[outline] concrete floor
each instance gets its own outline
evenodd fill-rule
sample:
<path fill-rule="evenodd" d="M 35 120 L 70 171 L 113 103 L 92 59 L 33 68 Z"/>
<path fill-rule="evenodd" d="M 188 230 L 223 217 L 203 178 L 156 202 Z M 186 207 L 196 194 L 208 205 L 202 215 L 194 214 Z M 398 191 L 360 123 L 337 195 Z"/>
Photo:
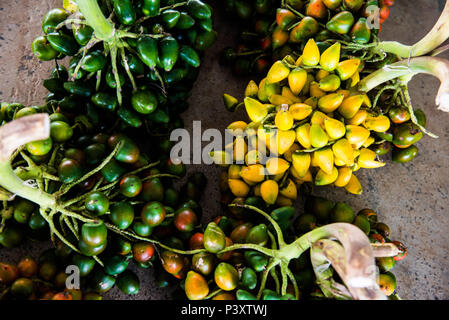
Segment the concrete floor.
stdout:
<path fill-rule="evenodd" d="M 433 101 L 439 85 L 438 80 L 429 76 L 419 76 L 412 81 L 410 89 L 414 105 L 423 109 L 428 116 L 428 129 L 441 138 L 435 139 L 425 136 L 418 145 L 420 150 L 419 156 L 410 164 L 401 165 L 388 162 L 386 167 L 375 170 L 360 170 L 357 174 L 364 188 L 362 196 L 353 196 L 334 188 L 322 188 L 316 192 L 335 201 L 343 200 L 358 210 L 367 207 L 377 210 L 381 220 L 391 227 L 393 238 L 404 242 L 409 250 L 408 257 L 394 268 L 399 283 L 398 292 L 403 299 L 449 299 L 449 216 L 447 212 L 449 205 L 449 130 L 448 125 L 449 115 L 437 110 Z M 61 0 L 43 0 L 38 7 L 33 0 L 0 0 L 0 101 L 14 101 L 30 104 L 40 104 L 47 91 L 40 85 L 51 68 L 51 63 L 43 63 L 32 57 L 30 48 L 32 40 L 41 33 L 40 25 L 42 17 L 48 9 L 61 4 Z M 208 51 L 190 101 L 191 107 L 184 117 L 186 127 L 191 130 L 192 120 L 202 120 L 202 129 L 215 128 L 222 130 L 232 121 L 245 118 L 240 112 L 234 114 L 226 112 L 222 104 L 222 95 L 224 91 L 241 98 L 247 81 L 234 78 L 228 70 L 217 63 L 217 56 L 222 48 L 233 43 L 233 38 L 237 31 L 224 21 L 224 17 L 216 11 L 215 26 L 220 36 L 216 44 Z M 441 12 L 443 0 L 398 0 L 392 9 L 389 20 L 383 25 L 382 40 L 397 40 L 410 45 L 418 40 L 431 28 Z M 206 218 L 220 213 L 218 181 L 220 169 L 214 166 L 190 166 L 189 170 L 199 170 L 205 173 L 209 179 L 207 198 L 201 202 Z M 166 299 L 170 290 L 154 288 L 152 271 L 138 270 L 142 284 L 142 291 L 131 299 Z M 22 253 L 30 253 L 36 256 L 42 249 L 42 245 L 28 244 L 16 251 L 0 250 L 0 260 L 13 261 Z M 107 298 L 130 299 L 115 289 L 107 293 Z M 449 53 L 442 56 L 449 59 Z"/>

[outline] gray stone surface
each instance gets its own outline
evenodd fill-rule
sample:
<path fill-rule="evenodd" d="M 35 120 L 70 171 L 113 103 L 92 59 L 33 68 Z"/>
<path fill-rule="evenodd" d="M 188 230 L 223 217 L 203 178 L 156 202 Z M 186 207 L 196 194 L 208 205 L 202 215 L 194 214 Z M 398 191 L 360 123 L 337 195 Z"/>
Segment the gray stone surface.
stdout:
<path fill-rule="evenodd" d="M 438 80 L 428 76 L 420 76 L 412 81 L 410 88 L 414 106 L 423 108 L 428 118 L 428 129 L 440 136 L 439 140 L 425 137 L 419 142 L 420 154 L 411 164 L 399 165 L 388 162 L 386 167 L 375 170 L 360 170 L 357 174 L 365 190 L 361 196 L 348 195 L 345 191 L 332 188 L 321 188 L 316 192 L 333 200 L 346 201 L 357 210 L 368 207 L 377 211 L 382 221 L 388 224 L 392 230 L 393 238 L 405 242 L 409 249 L 408 257 L 394 268 L 399 282 L 398 292 L 404 299 L 449 299 L 449 197 L 449 130 L 448 125 L 449 115 L 437 110 L 433 101 L 439 85 Z M 45 11 L 63 2 L 59 0 L 41 0 L 38 6 L 33 0 L 0 0 L 0 101 L 14 101 L 30 104 L 39 104 L 45 95 L 45 90 L 41 85 L 51 67 L 51 63 L 40 62 L 32 56 L 30 49 L 32 39 L 41 34 L 40 23 Z M 207 53 L 201 69 L 201 73 L 190 100 L 191 107 L 184 115 L 186 128 L 191 129 L 193 120 L 202 120 L 202 129 L 215 128 L 222 130 L 232 121 L 245 118 L 242 112 L 227 113 L 222 104 L 222 94 L 226 92 L 241 98 L 248 79 L 237 79 L 225 68 L 218 64 L 217 55 L 222 48 L 232 43 L 237 31 L 217 12 L 215 24 L 219 34 L 218 42 Z M 400 41 L 409 45 L 419 39 L 430 29 L 438 17 L 441 9 L 441 2 L 434 0 L 416 0 L 412 1 L 398 0 L 392 9 L 389 20 L 383 26 L 382 39 Z M 221 169 L 213 166 L 192 166 L 188 170 L 199 170 L 205 173 L 209 179 L 207 194 L 202 201 L 206 219 L 221 212 L 219 201 L 218 178 Z M 138 270 L 142 280 L 142 289 L 138 296 L 126 297 L 116 289 L 107 294 L 107 298 L 118 299 L 164 299 L 168 297 L 169 289 L 162 290 L 154 287 L 152 271 Z M 36 256 L 44 247 L 39 244 L 28 244 L 15 251 L 0 249 L 0 260 L 16 261 L 21 254 L 30 253 Z"/>

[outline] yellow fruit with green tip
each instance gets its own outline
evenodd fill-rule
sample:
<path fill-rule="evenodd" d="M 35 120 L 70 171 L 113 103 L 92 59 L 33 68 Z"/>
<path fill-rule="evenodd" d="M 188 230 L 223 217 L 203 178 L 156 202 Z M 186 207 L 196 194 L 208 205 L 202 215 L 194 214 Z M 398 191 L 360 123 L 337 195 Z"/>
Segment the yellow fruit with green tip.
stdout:
<path fill-rule="evenodd" d="M 343 80 L 347 80 L 351 78 L 358 69 L 360 65 L 360 60 L 358 59 L 350 59 L 341 62 L 337 64 L 336 72 L 342 81 Z"/>
<path fill-rule="evenodd" d="M 338 65 L 340 60 L 340 56 L 341 44 L 338 41 L 323 52 L 320 58 L 320 64 L 323 69 L 327 71 L 332 71 L 336 69 Z"/>
<path fill-rule="evenodd" d="M 258 91 L 259 90 L 258 86 L 254 80 L 250 80 L 245 90 L 245 97 L 253 97 L 253 98 L 257 97 Z"/>
<path fill-rule="evenodd" d="M 296 175 L 297 178 L 302 178 L 306 175 L 309 170 L 311 163 L 311 157 L 310 153 L 303 152 L 299 151 L 297 151 L 292 154 L 292 162 Z"/>
<path fill-rule="evenodd" d="M 330 138 L 335 140 L 340 138 L 344 136 L 346 132 L 346 130 L 345 126 L 342 122 L 332 118 L 328 117 L 324 121 L 325 130 Z"/>
<path fill-rule="evenodd" d="M 338 176 L 338 171 L 336 167 L 333 167 L 331 173 L 332 174 L 327 174 L 326 172 L 321 169 L 318 172 L 315 177 L 315 185 L 320 186 L 328 185 L 333 183 L 337 180 Z"/>
<path fill-rule="evenodd" d="M 296 138 L 297 140 L 301 145 L 303 147 L 306 149 L 310 149 L 311 147 L 310 135 L 310 131 L 311 125 L 308 123 L 298 127 L 296 130 Z"/>
<path fill-rule="evenodd" d="M 321 149 L 314 152 L 313 157 L 315 164 L 325 172 L 326 174 L 331 175 L 333 170 L 334 164 L 334 154 L 331 148 L 330 147 L 326 147 L 326 148 Z"/>
<path fill-rule="evenodd" d="M 306 66 L 315 66 L 319 64 L 320 60 L 320 52 L 318 47 L 316 43 L 313 38 L 310 38 L 306 44 L 303 51 L 302 58 L 302 64 Z"/>
<path fill-rule="evenodd" d="M 338 177 L 334 184 L 337 187 L 342 187 L 346 186 L 349 182 L 351 178 L 352 174 L 352 170 L 348 167 L 338 168 Z"/>
<path fill-rule="evenodd" d="M 295 103 L 289 107 L 289 111 L 292 116 L 294 120 L 300 121 L 305 119 L 311 114 L 313 110 L 312 106 L 309 105 L 304 103 Z"/>
<path fill-rule="evenodd" d="M 307 81 L 308 76 L 307 71 L 302 68 L 298 67 L 298 68 L 293 69 L 290 73 L 288 77 L 288 82 L 290 89 L 295 95 L 299 95 L 300 93 L 304 87 Z"/>
<path fill-rule="evenodd" d="M 249 97 L 246 97 L 244 100 L 246 111 L 250 119 L 254 122 L 260 122 L 267 116 L 268 112 L 267 106 L 263 104 L 257 100 Z"/>
<path fill-rule="evenodd" d="M 280 61 L 276 61 L 271 67 L 268 72 L 266 79 L 267 79 L 267 83 L 276 83 L 281 81 L 285 79 L 289 76 L 290 70 L 290 69 L 284 62 Z"/>
<path fill-rule="evenodd" d="M 354 95 L 348 97 L 344 99 L 342 103 L 338 109 L 338 111 L 344 118 L 349 119 L 354 117 L 357 113 L 362 105 L 362 104 L 364 100 L 364 96 L 362 95 Z"/>
<path fill-rule="evenodd" d="M 332 145 L 332 150 L 334 154 L 335 157 L 343 161 L 345 165 L 352 166 L 354 163 L 354 154 L 353 149 L 350 142 L 346 139 L 341 139 Z"/>
<path fill-rule="evenodd" d="M 260 193 L 262 198 L 266 203 L 270 205 L 275 204 L 279 191 L 279 187 L 277 182 L 273 180 L 266 180 L 261 184 L 260 189 Z"/>
<path fill-rule="evenodd" d="M 310 140 L 312 147 L 316 148 L 320 148 L 326 146 L 329 141 L 328 135 L 326 133 L 323 129 L 319 124 L 312 124 L 310 128 Z"/>
<path fill-rule="evenodd" d="M 344 99 L 344 95 L 340 93 L 332 93 L 321 97 L 318 101 L 318 108 L 322 111 L 326 113 L 329 113 L 335 111 L 342 103 Z"/>
<path fill-rule="evenodd" d="M 360 195 L 363 191 L 362 187 L 357 177 L 353 174 L 352 174 L 350 179 L 348 183 L 344 187 L 346 191 L 352 194 Z"/>
<path fill-rule="evenodd" d="M 284 153 L 288 151 L 295 141 L 296 137 L 296 135 L 295 131 L 291 130 L 285 131 L 278 130 L 277 135 L 277 152 L 279 155 L 283 155 Z"/>

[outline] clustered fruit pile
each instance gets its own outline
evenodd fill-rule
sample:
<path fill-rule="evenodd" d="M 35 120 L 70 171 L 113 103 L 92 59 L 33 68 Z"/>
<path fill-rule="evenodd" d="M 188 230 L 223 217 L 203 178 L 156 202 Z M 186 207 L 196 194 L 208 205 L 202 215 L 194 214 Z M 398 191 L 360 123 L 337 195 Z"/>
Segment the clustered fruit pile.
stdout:
<path fill-rule="evenodd" d="M 228 47 L 223 50 L 221 56 L 222 63 L 232 66 L 233 72 L 237 75 L 255 74 L 262 75 L 268 70 L 272 62 L 279 60 L 288 55 L 297 56 L 309 38 L 315 38 L 320 49 L 328 47 L 329 41 L 338 40 L 362 44 L 367 44 L 375 41 L 383 23 L 389 16 L 389 7 L 393 5 L 395 1 L 385 0 L 313 0 L 309 1 L 299 0 L 226 0 L 223 4 L 225 12 L 232 18 L 240 20 L 243 30 L 240 34 L 239 44 L 236 48 Z M 379 18 L 377 23 L 374 22 L 377 17 Z"/>
<path fill-rule="evenodd" d="M 371 102 L 366 93 L 357 91 L 356 86 L 359 81 L 360 60 L 354 59 L 340 60 L 340 43 L 335 43 L 321 54 L 314 40 L 310 39 L 304 49 L 302 56 L 296 62 L 289 56 L 273 64 L 266 77 L 257 85 L 254 81 L 250 82 L 245 92 L 244 104 L 248 115 L 252 122 L 248 123 L 241 121 L 231 124 L 228 128 L 235 129 L 235 141 L 224 157 L 232 162 L 239 162 L 247 165 L 232 165 L 228 171 L 230 191 L 237 197 L 247 197 L 252 186 L 254 194 L 262 197 L 266 203 L 272 205 L 287 198 L 291 200 L 296 199 L 296 187 L 304 182 L 312 182 L 318 186 L 333 184 L 338 187 L 344 187 L 349 193 L 360 194 L 362 190 L 360 183 L 353 173 L 361 168 L 378 168 L 386 164 L 376 160 L 376 153 L 368 148 L 375 142 L 374 133 L 383 133 L 390 129 L 390 121 L 388 117 L 376 113 L 370 110 Z M 223 98 L 229 110 L 238 106 L 238 100 L 226 94 Z"/>
<path fill-rule="evenodd" d="M 113 1 L 92 2 L 88 1 L 77 1 L 79 8 L 70 4 L 66 9 L 54 8 L 45 15 L 42 24 L 43 35 L 35 39 L 32 46 L 34 54 L 43 61 L 70 57 L 68 72 L 62 66 L 52 73 L 52 77 L 44 81 L 44 85 L 51 93 L 47 100 L 56 100 L 60 108 L 67 112 L 79 112 L 78 107 L 81 101 L 87 105 L 87 112 L 94 117 L 96 113 L 106 114 L 107 119 L 119 118 L 125 125 L 138 128 L 144 124 L 153 131 L 164 129 L 169 130 L 171 123 L 178 121 L 179 114 L 189 108 L 186 100 L 198 73 L 202 53 L 213 44 L 217 33 L 213 30 L 212 13 L 209 6 L 198 0 L 180 1 L 168 0 L 146 1 Z M 82 13 L 90 14 L 89 7 L 97 7 L 108 19 L 84 17 Z"/>
<path fill-rule="evenodd" d="M 393 161 L 405 163 L 413 159 L 418 152 L 415 144 L 427 132 L 424 112 L 412 108 L 406 84 L 416 73 L 425 72 L 440 76 L 449 70 L 449 64 L 434 57 L 419 57 L 437 48 L 445 29 L 438 24 L 424 39 L 424 51 L 420 46 L 404 49 L 404 45 L 378 42 L 376 29 L 369 29 L 371 10 L 380 9 L 380 24 L 386 19 L 393 1 L 381 0 L 225 0 L 225 11 L 249 22 L 255 28 L 241 33 L 246 45 L 224 51 L 220 61 L 233 65 L 237 74 L 248 74 L 252 69 L 265 76 L 260 82 L 249 81 L 243 103 L 225 93 L 225 107 L 231 111 L 244 105 L 251 122 L 237 121 L 229 125 L 234 141 L 223 150 L 210 153 L 215 162 L 228 168 L 221 176 L 222 202 L 229 214 L 216 216 L 213 221 L 202 225 L 202 208 L 198 205 L 207 183 L 203 173 L 186 174 L 186 166 L 168 156 L 173 143 L 167 137 L 172 129 L 184 126 L 180 114 L 188 108 L 187 101 L 205 50 L 216 40 L 211 7 L 200 0 L 64 0 L 64 9 L 51 9 L 42 20 L 43 35 L 33 41 L 32 50 L 41 61 L 55 60 L 56 65 L 44 86 L 50 91 L 43 105 L 27 107 L 19 103 L 1 103 L 0 180 L 0 246 L 7 248 L 17 247 L 25 240 L 51 240 L 55 247 L 44 252 L 37 261 L 27 256 L 16 265 L 0 262 L 0 299 L 47 299 L 64 300 L 97 299 L 115 286 L 125 294 L 134 295 L 140 292 L 140 282 L 134 268 L 153 269 L 158 288 L 176 284 L 173 299 L 261 300 L 397 298 L 396 279 L 391 270 L 408 252 L 402 243 L 390 240 L 390 230 L 370 208 L 355 213 L 349 205 L 308 195 L 303 213 L 296 215 L 293 206 L 303 182 L 342 187 L 356 195 L 363 191 L 354 173 L 361 168 L 377 168 L 386 164 L 375 157 L 386 154 L 394 144 Z M 353 290 L 351 278 L 358 271 L 371 269 L 376 263 L 380 274 L 362 274 L 369 286 Z M 68 289 L 66 267 L 75 265 L 81 274 L 80 288 Z M 390 64 L 398 70 L 391 76 L 381 67 Z M 59 63 L 63 57 L 70 57 L 68 68 Z M 42 137 L 45 126 L 49 125 L 49 135 Z M 440 21 L 446 21 L 449 3 Z M 358 249 L 347 239 L 357 239 Z M 404 51 L 409 59 L 404 68 Z"/>

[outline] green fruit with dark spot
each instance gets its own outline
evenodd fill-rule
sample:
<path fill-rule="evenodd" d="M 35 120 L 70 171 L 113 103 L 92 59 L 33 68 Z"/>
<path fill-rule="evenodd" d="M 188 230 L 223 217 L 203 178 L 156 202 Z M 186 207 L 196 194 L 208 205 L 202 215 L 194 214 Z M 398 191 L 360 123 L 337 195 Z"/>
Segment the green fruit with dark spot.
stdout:
<path fill-rule="evenodd" d="M 412 161 L 418 154 L 418 148 L 414 145 L 412 145 L 404 149 L 399 148 L 395 148 L 393 149 L 392 158 L 393 162 L 400 163 L 406 163 Z"/>
<path fill-rule="evenodd" d="M 411 123 L 405 123 L 393 129 L 393 142 L 394 144 L 403 146 L 407 145 L 411 145 L 417 142 L 423 137 L 423 133 L 422 132 L 415 124 Z"/>
<path fill-rule="evenodd" d="M 109 199 L 104 193 L 97 191 L 94 192 L 89 194 L 86 199 L 85 202 L 85 208 L 89 211 L 96 216 L 104 215 L 108 210 L 109 208 Z"/>

